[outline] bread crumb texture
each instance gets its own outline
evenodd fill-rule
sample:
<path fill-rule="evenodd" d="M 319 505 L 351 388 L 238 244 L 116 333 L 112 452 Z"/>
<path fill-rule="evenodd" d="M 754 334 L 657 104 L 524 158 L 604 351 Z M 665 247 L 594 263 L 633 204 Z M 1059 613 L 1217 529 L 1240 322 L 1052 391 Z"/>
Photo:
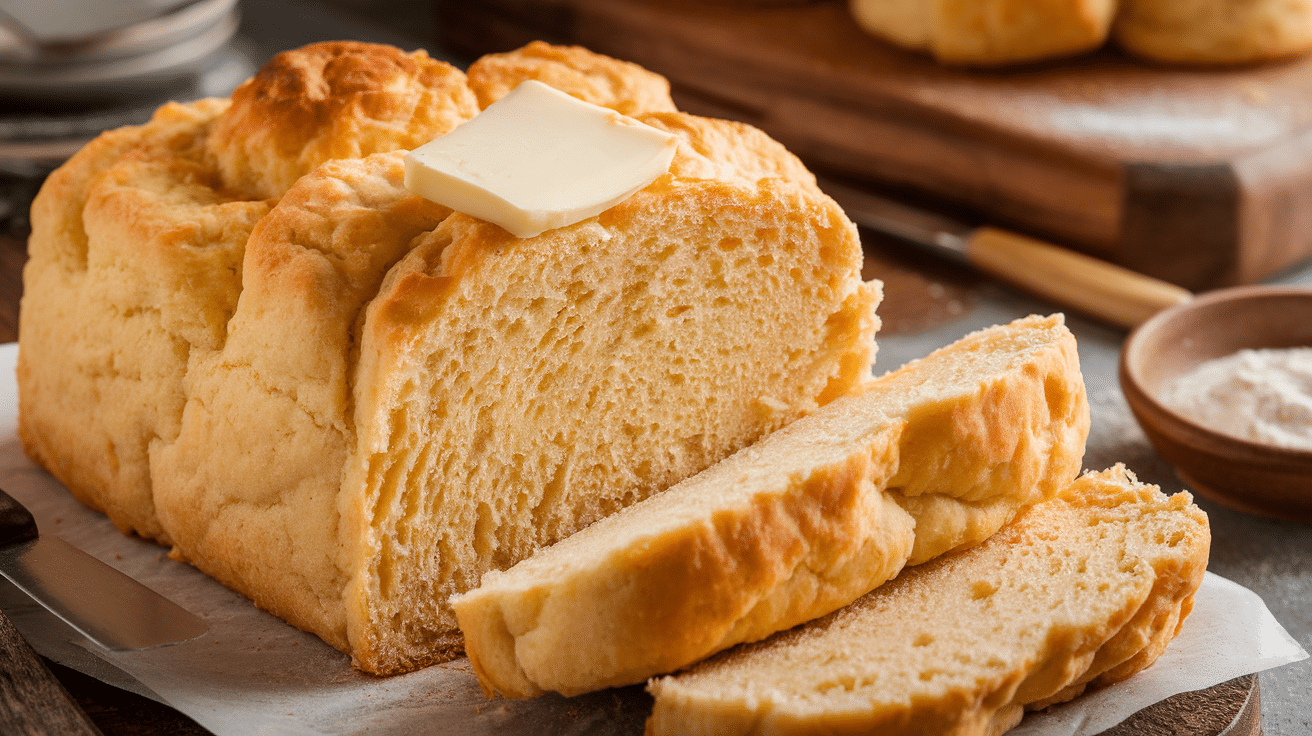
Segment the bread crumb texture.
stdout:
<path fill-rule="evenodd" d="M 28 453 L 123 531 L 149 537 L 265 608 L 351 654 L 357 667 L 376 673 L 400 672 L 454 657 L 462 644 L 447 598 L 584 526 L 671 485 L 870 379 L 880 288 L 860 280 L 861 252 L 855 228 L 795 157 L 754 128 L 677 113 L 663 77 L 582 49 L 534 45 L 477 61 L 468 75 L 423 53 L 338 41 L 281 53 L 228 99 L 164 105 L 147 124 L 105 132 L 51 175 L 35 201 L 20 323 L 19 386 L 20 436 Z M 527 240 L 412 195 L 403 186 L 402 152 L 454 128 L 523 79 L 536 78 L 676 133 L 682 142 L 669 174 L 601 216 Z"/>
<path fill-rule="evenodd" d="M 655 704 L 647 734 L 847 733 L 980 735 L 998 733 L 1018 722 L 1023 708 L 1037 709 L 1124 679 L 1151 664 L 1180 630 L 1205 571 L 1210 544 L 1208 520 L 1186 491 L 1169 497 L 1119 466 L 1100 473 L 1087 473 L 1052 500 L 1031 507 L 982 544 L 914 568 L 835 613 L 761 642 L 732 649 L 680 674 L 650 682 Z"/>
<path fill-rule="evenodd" d="M 915 564 L 982 541 L 1026 506 L 1050 498 L 1077 477 L 1090 419 L 1074 339 L 1059 316 L 1030 318 L 982 330 L 836 400 L 664 492 L 604 519 L 502 573 L 485 574 L 481 586 L 453 601 L 471 660 L 485 690 L 523 698 L 551 690 L 570 695 L 672 672 L 740 642 L 756 640 L 833 611 L 896 575 L 907 562 Z"/>

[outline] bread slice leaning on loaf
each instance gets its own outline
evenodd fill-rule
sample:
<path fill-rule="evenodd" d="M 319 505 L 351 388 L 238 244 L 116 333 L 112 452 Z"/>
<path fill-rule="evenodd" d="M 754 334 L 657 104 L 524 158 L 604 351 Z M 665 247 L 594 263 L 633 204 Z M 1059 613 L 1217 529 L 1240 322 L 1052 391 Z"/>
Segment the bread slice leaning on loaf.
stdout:
<path fill-rule="evenodd" d="M 479 588 L 452 600 L 470 659 L 486 691 L 523 698 L 551 690 L 569 695 L 630 683 L 683 667 L 737 643 L 756 640 L 837 609 L 897 574 L 907 562 L 915 564 L 989 537 L 1022 507 L 1049 498 L 1076 477 L 1090 420 L 1074 339 L 1059 316 L 1028 318 L 977 332 L 854 391 L 674 487 L 595 524 L 506 571 L 486 573 Z"/>
<path fill-rule="evenodd" d="M 1104 472 L 1086 474 L 1051 501 L 1028 508 L 998 534 L 978 546 L 912 569 L 840 611 L 762 642 L 726 652 L 683 673 L 653 681 L 648 687 L 656 699 L 647 735 L 861 733 L 882 736 L 982 736 L 1001 733 L 1018 722 L 1024 708 L 1037 709 L 1127 678 L 1153 663 L 1181 627 L 1206 568 L 1210 544 L 1208 520 L 1187 492 L 1168 497 L 1119 465 Z"/>

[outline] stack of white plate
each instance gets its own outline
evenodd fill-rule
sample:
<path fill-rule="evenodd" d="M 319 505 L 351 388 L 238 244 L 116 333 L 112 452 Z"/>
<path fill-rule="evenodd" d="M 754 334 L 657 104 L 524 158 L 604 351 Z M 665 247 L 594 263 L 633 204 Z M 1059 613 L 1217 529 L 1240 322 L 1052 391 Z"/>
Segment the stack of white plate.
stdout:
<path fill-rule="evenodd" d="M 0 170 L 15 171 L 28 164 L 61 160 L 105 128 L 144 121 L 161 101 L 226 95 L 255 70 L 251 57 L 234 38 L 239 20 L 238 0 L 0 0 Z"/>

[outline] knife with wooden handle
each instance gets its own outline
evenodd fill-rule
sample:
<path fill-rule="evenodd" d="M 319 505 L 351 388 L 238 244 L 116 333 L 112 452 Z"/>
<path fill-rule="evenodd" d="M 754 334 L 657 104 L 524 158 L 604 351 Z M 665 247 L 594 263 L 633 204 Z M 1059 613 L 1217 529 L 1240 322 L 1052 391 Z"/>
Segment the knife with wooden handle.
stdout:
<path fill-rule="evenodd" d="M 110 650 L 142 649 L 181 642 L 202 635 L 208 628 L 204 621 L 130 577 L 57 537 L 39 534 L 34 517 L 16 500 L 0 489 L 0 574 L 89 639 Z"/>
<path fill-rule="evenodd" d="M 820 187 L 836 201 L 854 222 L 885 234 L 916 243 L 969 264 L 993 276 L 1036 295 L 1120 327 L 1133 328 L 1165 308 L 1191 300 L 1191 291 L 1099 259 L 996 227 L 969 227 L 950 218 L 824 179 Z"/>

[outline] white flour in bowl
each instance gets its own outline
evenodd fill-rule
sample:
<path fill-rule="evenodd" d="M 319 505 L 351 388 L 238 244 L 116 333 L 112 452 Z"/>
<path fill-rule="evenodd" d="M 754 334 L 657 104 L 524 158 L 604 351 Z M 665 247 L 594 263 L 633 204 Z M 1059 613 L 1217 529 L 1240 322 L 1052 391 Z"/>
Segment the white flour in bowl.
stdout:
<path fill-rule="evenodd" d="M 1252 441 L 1285 448 L 1312 450 L 1312 346 L 1282 349 L 1245 349 L 1233 354 L 1204 362 L 1167 385 L 1159 398 L 1162 404 L 1212 430 Z"/>

